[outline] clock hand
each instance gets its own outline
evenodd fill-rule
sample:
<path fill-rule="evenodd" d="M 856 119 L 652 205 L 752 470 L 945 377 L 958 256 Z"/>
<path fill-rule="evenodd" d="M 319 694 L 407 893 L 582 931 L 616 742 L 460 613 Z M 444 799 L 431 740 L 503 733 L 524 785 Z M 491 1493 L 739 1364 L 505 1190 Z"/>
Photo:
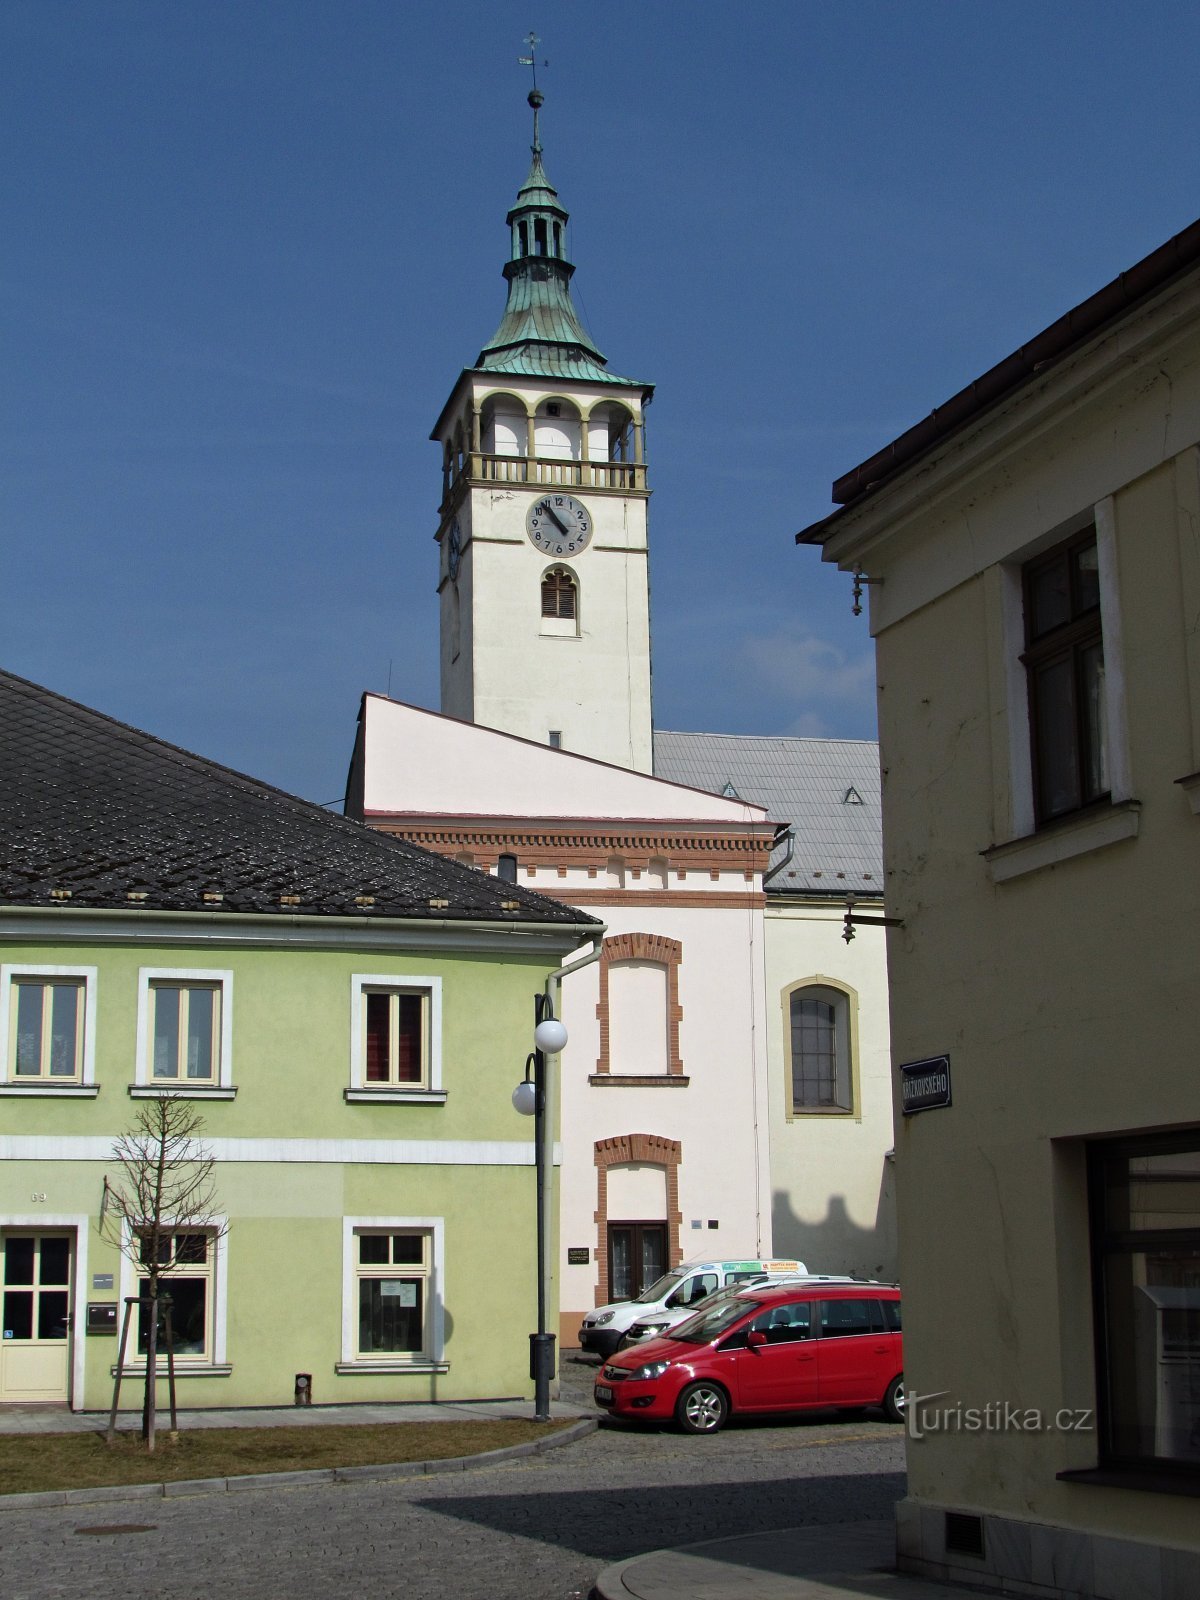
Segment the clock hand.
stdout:
<path fill-rule="evenodd" d="M 543 502 L 543 509 L 548 516 L 554 523 L 564 537 L 568 535 L 568 531 L 565 525 L 550 506 L 548 502 Z"/>

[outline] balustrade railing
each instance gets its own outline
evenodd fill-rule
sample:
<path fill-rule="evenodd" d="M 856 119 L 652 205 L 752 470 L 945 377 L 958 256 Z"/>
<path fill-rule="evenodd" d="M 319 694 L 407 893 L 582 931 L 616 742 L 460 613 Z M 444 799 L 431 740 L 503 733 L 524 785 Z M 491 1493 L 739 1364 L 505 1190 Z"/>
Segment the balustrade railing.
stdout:
<path fill-rule="evenodd" d="M 617 461 L 584 461 L 568 459 L 512 456 L 472 452 L 465 457 L 462 468 L 452 479 L 451 488 L 463 476 L 488 482 L 602 489 L 620 491 L 644 491 L 646 487 L 646 468 L 644 463 Z"/>

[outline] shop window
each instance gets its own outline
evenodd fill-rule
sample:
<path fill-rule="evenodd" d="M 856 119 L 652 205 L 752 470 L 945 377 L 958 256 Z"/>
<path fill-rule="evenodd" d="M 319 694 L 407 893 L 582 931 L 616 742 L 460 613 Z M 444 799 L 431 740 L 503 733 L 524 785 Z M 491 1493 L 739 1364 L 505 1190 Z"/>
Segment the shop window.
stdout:
<path fill-rule="evenodd" d="M 206 1229 L 163 1233 L 157 1240 L 157 1252 L 162 1274 L 159 1279 L 160 1296 L 168 1293 L 171 1298 L 171 1321 L 175 1359 L 211 1365 L 214 1359 L 215 1303 L 214 1279 L 219 1240 Z M 150 1312 L 147 1307 L 137 1307 L 137 1355 L 144 1360 L 148 1349 Z M 143 1266 L 149 1261 L 152 1242 L 143 1237 L 139 1254 Z M 149 1280 L 139 1273 L 135 1291 L 140 1297 L 148 1294 Z M 160 1312 L 159 1353 L 164 1362 L 166 1353 L 162 1335 L 163 1319 Z"/>
<path fill-rule="evenodd" d="M 1200 1133 L 1099 1143 L 1090 1149 L 1093 1267 L 1097 1345 L 1097 1394 L 1101 1465 L 1181 1473 L 1200 1480 Z"/>
<path fill-rule="evenodd" d="M 443 1226 L 440 1218 L 344 1218 L 343 1331 L 341 1373 L 445 1369 L 443 1357 L 444 1323 L 440 1286 L 443 1272 Z"/>

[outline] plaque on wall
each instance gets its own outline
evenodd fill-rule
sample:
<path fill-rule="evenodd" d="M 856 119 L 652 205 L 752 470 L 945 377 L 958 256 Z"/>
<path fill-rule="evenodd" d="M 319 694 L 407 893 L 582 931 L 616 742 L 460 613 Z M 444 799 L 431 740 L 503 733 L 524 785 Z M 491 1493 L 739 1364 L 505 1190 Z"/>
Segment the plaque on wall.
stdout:
<path fill-rule="evenodd" d="M 569 1264 L 578 1265 L 589 1264 L 591 1257 L 590 1247 L 568 1247 L 567 1255 Z"/>

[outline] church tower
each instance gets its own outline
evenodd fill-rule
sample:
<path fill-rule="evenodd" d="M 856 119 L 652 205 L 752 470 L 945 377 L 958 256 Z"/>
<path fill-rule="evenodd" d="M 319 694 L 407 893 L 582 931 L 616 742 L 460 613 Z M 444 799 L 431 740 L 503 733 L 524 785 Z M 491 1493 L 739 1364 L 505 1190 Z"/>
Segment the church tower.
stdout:
<path fill-rule="evenodd" d="M 613 374 L 581 325 L 571 298 L 567 216 L 546 173 L 538 125 L 543 96 L 535 86 L 528 99 L 533 111 L 532 165 L 508 217 L 507 304 L 499 327 L 474 364 L 460 375 L 431 435 L 442 448 L 443 483 L 438 532 L 441 617 L 441 708 L 444 713 L 646 773 L 652 770 L 646 473 L 643 417 L 653 386 Z"/>

